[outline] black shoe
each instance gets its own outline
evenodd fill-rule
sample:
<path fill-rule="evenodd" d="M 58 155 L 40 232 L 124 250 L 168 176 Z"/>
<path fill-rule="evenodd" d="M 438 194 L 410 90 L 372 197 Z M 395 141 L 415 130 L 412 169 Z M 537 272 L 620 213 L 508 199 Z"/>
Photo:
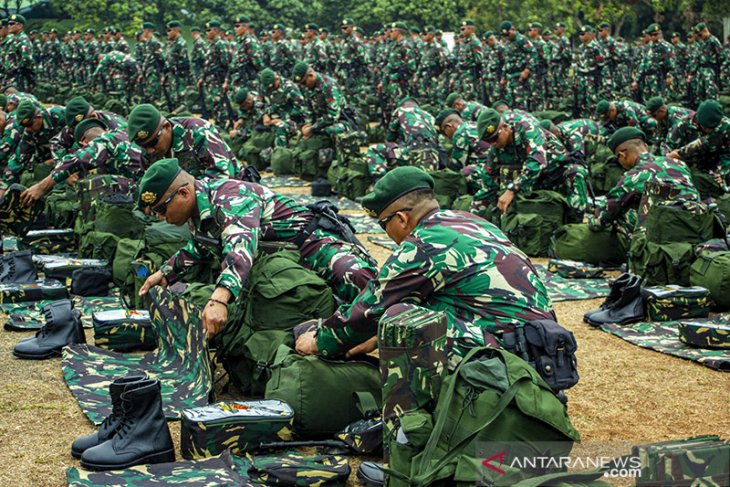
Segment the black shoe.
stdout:
<path fill-rule="evenodd" d="M 589 323 L 589 318 L 593 315 L 603 311 L 613 306 L 619 299 L 623 290 L 630 281 L 633 276 L 629 273 L 622 273 L 611 285 L 609 294 L 599 308 L 589 311 L 584 314 L 584 321 Z"/>
<path fill-rule="evenodd" d="M 159 379 L 147 379 L 132 383 L 121 395 L 122 415 L 114 436 L 108 440 L 83 452 L 81 459 L 81 467 L 92 470 L 111 470 L 128 468 L 135 465 L 171 462 L 175 460 L 174 447 L 166 419 L 162 410 L 162 403 Z"/>
<path fill-rule="evenodd" d="M 33 338 L 21 340 L 14 348 L 13 353 L 17 358 L 39 360 L 61 355 L 61 351 L 64 346 L 71 344 L 86 343 L 85 337 L 79 311 L 74 309 L 71 300 L 59 300 L 43 307 L 43 312 L 45 316 L 45 324 L 36 334 Z"/>
<path fill-rule="evenodd" d="M 133 375 L 114 380 L 109 386 L 109 390 L 112 406 L 112 412 L 104 421 L 100 426 L 99 430 L 91 434 L 77 438 L 72 444 L 71 451 L 73 457 L 79 459 L 86 450 L 96 446 L 112 438 L 115 434 L 123 413 L 121 397 L 122 393 L 127 390 L 131 390 L 135 383 L 147 379 L 147 375 Z"/>
<path fill-rule="evenodd" d="M 385 473 L 383 470 L 383 464 L 381 463 L 369 461 L 365 461 L 360 464 L 357 473 L 357 477 L 364 482 L 367 487 L 380 487 L 385 485 Z"/>
<path fill-rule="evenodd" d="M 641 287 L 642 279 L 637 276 L 632 276 L 631 280 L 624 288 L 618 300 L 610 307 L 604 310 L 586 317 L 585 318 L 588 323 L 594 326 L 598 326 L 610 323 L 622 325 L 638 322 L 645 318 L 645 314 L 643 297 L 641 295 Z"/>
<path fill-rule="evenodd" d="M 31 250 L 15 252 L 6 255 L 0 256 L 0 283 L 25 283 L 32 282 L 37 280 L 37 270 L 35 264 L 32 259 Z"/>

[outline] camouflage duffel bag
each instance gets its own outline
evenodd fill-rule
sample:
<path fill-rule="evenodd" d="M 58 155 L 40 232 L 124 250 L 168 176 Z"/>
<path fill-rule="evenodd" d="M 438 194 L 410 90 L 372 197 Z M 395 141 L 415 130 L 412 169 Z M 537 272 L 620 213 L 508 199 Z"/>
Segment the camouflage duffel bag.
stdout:
<path fill-rule="evenodd" d="M 141 237 L 144 230 L 144 223 L 138 219 L 134 211 L 135 207 L 135 202 L 130 195 L 121 193 L 113 193 L 100 198 L 96 205 L 94 224 L 94 228 L 96 231 L 113 233 L 121 238 L 137 238 Z"/>
<path fill-rule="evenodd" d="M 94 333 L 94 342 L 96 346 L 119 352 L 125 352 L 149 350 L 154 350 L 157 345 L 157 333 L 151 324 L 149 312 L 123 309 L 94 312 L 92 318 Z"/>
<path fill-rule="evenodd" d="M 690 268 L 695 258 L 692 244 L 681 242 L 659 244 L 649 241 L 645 232 L 637 232 L 632 236 L 628 254 L 629 270 L 633 273 L 645 278 L 647 285 L 659 285 L 676 284 L 682 286 L 690 286 Z"/>
<path fill-rule="evenodd" d="M 648 321 L 671 321 L 690 318 L 706 318 L 709 314 L 711 308 L 714 304 L 708 290 L 700 286 L 684 287 L 673 285 L 649 287 L 642 289 L 642 296 L 645 301 Z"/>
<path fill-rule="evenodd" d="M 698 256 L 696 261 L 691 265 L 689 280 L 693 286 L 700 286 L 709 290 L 711 296 L 718 307 L 722 309 L 726 309 L 730 308 L 730 251 L 720 251 L 718 252 L 701 252 Z"/>
<path fill-rule="evenodd" d="M 592 230 L 588 224 L 568 224 L 560 227 L 556 230 L 551 238 L 549 255 L 558 259 L 582 262 L 587 264 L 617 266 L 625 262 L 627 246 L 626 239 L 622 236 L 609 230 Z"/>
<path fill-rule="evenodd" d="M 294 432 L 299 436 L 307 438 L 329 438 L 349 424 L 364 419 L 364 415 L 353 398 L 355 393 L 370 393 L 379 407 L 381 396 L 380 376 L 376 358 L 362 356 L 357 360 L 332 360 L 317 356 L 302 356 L 287 346 L 281 346 L 277 351 L 271 370 L 271 377 L 267 383 L 265 395 L 266 399 L 277 399 L 291 404 L 294 411 Z"/>
<path fill-rule="evenodd" d="M 680 341 L 689 345 L 701 348 L 730 350 L 730 327 L 726 324 L 719 324 L 703 322 L 690 322 L 680 321 L 677 326 Z"/>

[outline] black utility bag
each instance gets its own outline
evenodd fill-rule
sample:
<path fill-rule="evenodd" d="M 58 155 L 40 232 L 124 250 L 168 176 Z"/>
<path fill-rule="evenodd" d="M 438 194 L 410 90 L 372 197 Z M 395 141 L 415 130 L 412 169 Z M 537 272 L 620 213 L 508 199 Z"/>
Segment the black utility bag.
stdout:
<path fill-rule="evenodd" d="M 71 279 L 71 294 L 87 297 L 90 296 L 107 296 L 111 287 L 113 286 L 112 277 L 112 270 L 111 266 L 105 266 L 103 267 L 94 267 L 78 269 L 73 271 Z"/>

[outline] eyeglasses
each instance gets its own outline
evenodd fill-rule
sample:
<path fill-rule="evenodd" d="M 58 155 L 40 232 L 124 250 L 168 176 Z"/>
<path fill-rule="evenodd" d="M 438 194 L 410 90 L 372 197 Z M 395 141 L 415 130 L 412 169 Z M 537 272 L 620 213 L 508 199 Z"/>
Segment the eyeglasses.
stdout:
<path fill-rule="evenodd" d="M 154 147 L 158 143 L 164 129 L 164 125 L 163 125 L 153 138 L 148 140 L 144 142 L 138 142 L 137 144 L 142 147 L 145 148 Z"/>
<path fill-rule="evenodd" d="M 659 32 L 654 32 L 650 34 L 651 37 L 655 37 L 659 36 Z"/>
<path fill-rule="evenodd" d="M 16 25 L 19 23 L 14 21 L 9 21 L 7 24 L 9 26 Z"/>
<path fill-rule="evenodd" d="M 167 212 L 167 207 L 169 204 L 175 197 L 181 189 L 190 183 L 185 183 L 179 187 L 166 199 L 161 203 L 153 208 L 149 208 L 152 212 L 158 215 L 163 215 Z"/>
<path fill-rule="evenodd" d="M 483 140 L 489 143 L 489 142 L 493 142 L 497 140 L 497 139 L 501 133 L 504 127 L 504 125 L 502 125 L 489 137 L 488 138 L 484 138 Z"/>
<path fill-rule="evenodd" d="M 396 213 L 403 212 L 411 211 L 414 209 L 412 208 L 403 208 L 401 209 L 396 211 L 386 217 L 382 219 L 379 219 L 378 222 L 379 226 L 385 231 L 388 223 L 390 221 L 398 214 Z"/>

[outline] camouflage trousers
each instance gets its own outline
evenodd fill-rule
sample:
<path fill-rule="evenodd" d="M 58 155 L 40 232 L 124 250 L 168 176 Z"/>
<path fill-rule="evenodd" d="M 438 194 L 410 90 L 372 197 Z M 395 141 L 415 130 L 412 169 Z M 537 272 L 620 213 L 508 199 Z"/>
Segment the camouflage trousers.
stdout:
<path fill-rule="evenodd" d="M 162 99 L 161 90 L 161 79 L 159 73 L 146 73 L 142 78 L 142 90 L 144 94 L 145 99 L 151 101 L 158 101 Z"/>
<path fill-rule="evenodd" d="M 609 226 L 601 224 L 597 216 L 593 216 L 589 217 L 588 222 L 591 227 L 597 230 L 606 228 L 614 230 L 628 239 L 630 239 L 632 234 L 636 231 L 639 222 L 638 217 L 638 211 L 634 208 L 630 208 L 616 216 Z"/>
<path fill-rule="evenodd" d="M 531 103 L 530 99 L 532 95 L 531 91 L 531 82 L 530 78 L 523 80 L 519 79 L 520 73 L 513 73 L 506 76 L 507 83 L 505 89 L 505 100 L 511 108 L 527 110 L 531 110 Z"/>
<path fill-rule="evenodd" d="M 504 98 L 504 91 L 499 82 L 500 80 L 496 73 L 494 74 L 489 74 L 485 77 L 484 82 L 487 99 L 487 103 L 490 105 L 494 104 L 497 101 Z"/>
<path fill-rule="evenodd" d="M 168 108 L 172 111 L 179 106 L 182 102 L 184 92 L 186 85 L 185 77 L 182 77 L 175 74 L 170 74 L 165 77 L 164 83 L 164 87 L 167 92 L 171 102 L 174 105 Z"/>
<path fill-rule="evenodd" d="M 643 78 L 642 91 L 641 91 L 644 104 L 653 97 L 666 97 L 669 91 L 665 85 L 665 80 L 661 79 L 660 75 L 649 75 Z"/>
<path fill-rule="evenodd" d="M 203 85 L 204 89 L 204 94 L 206 106 L 210 115 L 218 124 L 223 125 L 229 119 L 224 103 L 226 103 L 224 97 L 227 96 L 222 89 L 222 85 L 216 82 L 210 80 L 206 80 Z"/>
<path fill-rule="evenodd" d="M 458 92 L 464 99 L 471 100 L 483 101 L 481 85 L 482 82 L 480 77 L 475 76 L 475 74 L 464 70 L 459 70 L 452 80 L 450 92 Z"/>
<path fill-rule="evenodd" d="M 296 135 L 296 123 L 290 120 L 281 119 L 273 125 L 275 133 L 274 147 L 287 147 L 290 138 Z"/>
<path fill-rule="evenodd" d="M 332 287 L 338 297 L 347 302 L 352 302 L 362 289 L 366 287 L 368 282 L 377 276 L 377 269 L 373 260 L 367 253 L 356 246 L 322 229 L 316 229 L 310 237 L 301 244 L 300 251 L 302 265 L 314 271 Z"/>
<path fill-rule="evenodd" d="M 719 95 L 719 89 L 715 72 L 711 67 L 701 67 L 693 75 L 692 83 L 695 91 L 695 100 L 717 99 Z"/>
<path fill-rule="evenodd" d="M 595 107 L 598 103 L 602 84 L 598 75 L 588 74 L 579 74 L 576 78 L 576 110 L 579 116 L 589 118 L 592 114 Z"/>
<path fill-rule="evenodd" d="M 424 147 L 421 146 L 417 147 L 401 146 L 393 142 L 386 142 L 369 147 L 367 152 L 369 173 L 375 178 L 379 178 L 383 176 L 391 169 L 398 166 L 416 166 L 428 171 L 436 171 L 439 167 L 439 155 L 436 148 Z"/>

